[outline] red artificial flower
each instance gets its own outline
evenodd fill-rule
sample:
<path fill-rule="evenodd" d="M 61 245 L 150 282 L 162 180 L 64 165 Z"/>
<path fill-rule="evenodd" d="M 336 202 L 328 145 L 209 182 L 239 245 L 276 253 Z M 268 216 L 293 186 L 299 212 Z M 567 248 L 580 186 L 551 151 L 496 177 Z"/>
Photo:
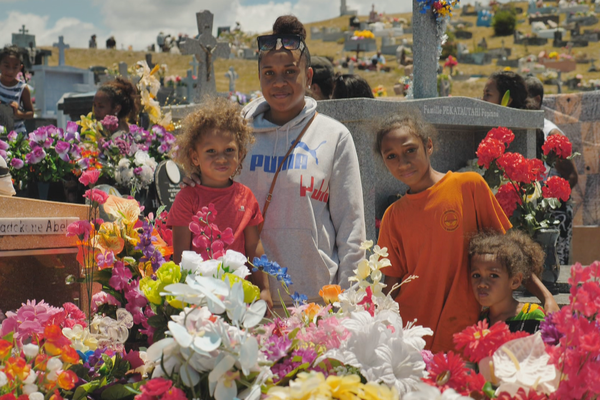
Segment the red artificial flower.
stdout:
<path fill-rule="evenodd" d="M 88 170 L 82 173 L 82 174 L 79 179 L 80 183 L 81 183 L 85 186 L 93 185 L 97 182 L 100 175 L 100 171 L 95 169 L 93 170 Z"/>
<path fill-rule="evenodd" d="M 55 389 L 54 394 L 48 399 L 51 400 L 64 400 L 62 396 L 60 394 L 58 390 L 59 389 Z"/>
<path fill-rule="evenodd" d="M 10 393 L 8 394 L 7 394 L 0 396 L 0 400 L 17 400 L 17 399 L 14 394 Z"/>
<path fill-rule="evenodd" d="M 498 322 L 489 328 L 487 321 L 483 320 L 474 325 L 467 328 L 460 332 L 453 335 L 453 339 L 457 350 L 462 350 L 464 356 L 469 360 L 476 363 L 482 359 L 491 355 L 502 345 L 511 339 L 508 326 L 503 322 Z"/>
<path fill-rule="evenodd" d="M 161 398 L 161 400 L 187 400 L 187 397 L 185 393 L 181 389 L 174 387 L 171 388 L 171 389 L 164 394 Z"/>
<path fill-rule="evenodd" d="M 96 203 L 100 205 L 104 204 L 107 200 L 109 196 L 108 194 L 100 190 L 96 189 L 90 189 L 85 192 L 84 197 L 90 199 L 91 203 Z"/>
<path fill-rule="evenodd" d="M 504 127 L 497 127 L 499 128 L 494 128 L 490 130 L 486 136 L 486 139 L 491 139 L 489 138 L 495 139 L 506 145 L 506 148 L 514 140 L 515 136 L 513 132 L 509 129 Z"/>
<path fill-rule="evenodd" d="M 559 134 L 549 135 L 542 147 L 544 155 L 548 155 L 550 152 L 554 152 L 557 157 L 564 159 L 568 158 L 572 153 L 572 144 L 566 136 Z"/>
<path fill-rule="evenodd" d="M 79 355 L 75 349 L 70 346 L 63 346 L 62 350 L 61 351 L 61 360 L 64 362 L 72 364 L 77 364 L 80 359 Z"/>
<path fill-rule="evenodd" d="M 70 390 L 74 388 L 79 378 L 78 377 L 75 373 L 75 372 L 68 370 L 64 371 L 62 371 L 58 376 L 57 380 L 58 386 L 62 389 L 66 390 Z"/>
<path fill-rule="evenodd" d="M 458 65 L 458 63 L 456 59 L 451 55 L 449 55 L 444 65 L 444 67 L 453 67 L 457 65 Z"/>
<path fill-rule="evenodd" d="M 6 340 L 2 339 L 0 339 L 0 359 L 3 359 L 9 355 L 13 347 L 12 343 Z"/>
<path fill-rule="evenodd" d="M 529 160 L 518 153 L 505 153 L 497 160 L 497 164 L 504 172 L 505 177 L 515 182 L 531 183 L 533 177 Z"/>
<path fill-rule="evenodd" d="M 168 391 L 171 387 L 173 383 L 170 379 L 160 378 L 155 378 L 150 380 L 140 388 L 143 393 L 150 396 L 159 396 L 163 394 Z"/>
<path fill-rule="evenodd" d="M 553 176 L 548 179 L 545 183 L 545 185 L 542 189 L 543 196 L 546 198 L 556 198 L 561 200 L 565 202 L 569 200 L 571 193 L 571 189 L 569 184 L 566 180 L 562 178 L 557 176 Z"/>
<path fill-rule="evenodd" d="M 530 167 L 532 178 L 535 181 L 541 181 L 545 178 L 546 174 L 546 166 L 545 166 L 543 161 L 539 159 L 529 159 Z"/>
<path fill-rule="evenodd" d="M 499 188 L 495 196 L 500 205 L 505 213 L 507 217 L 511 217 L 516 209 L 518 204 L 522 204 L 522 200 L 515 186 L 511 183 L 506 183 Z"/>
<path fill-rule="evenodd" d="M 486 169 L 489 168 L 491 163 L 503 155 L 505 150 L 503 143 L 496 139 L 492 138 L 485 138 L 479 145 L 476 154 L 478 158 L 478 165 L 485 167 Z"/>
<path fill-rule="evenodd" d="M 67 226 L 67 232 L 66 236 L 77 236 L 81 240 L 88 240 L 92 227 L 89 221 L 85 220 L 81 220 L 72 223 Z"/>
<path fill-rule="evenodd" d="M 427 378 L 422 378 L 422 380 L 432 386 L 438 387 L 442 392 L 448 389 L 452 389 L 461 394 L 466 395 L 466 388 L 468 377 L 467 368 L 464 362 L 460 356 L 451 351 L 446 354 L 441 353 L 436 354 L 431 361 L 428 371 L 429 375 Z"/>
<path fill-rule="evenodd" d="M 483 389 L 486 383 L 486 380 L 483 375 L 474 371 L 470 371 L 470 374 L 468 375 L 466 389 L 467 387 L 467 393 L 470 395 L 474 393 L 483 394 Z M 481 398 L 480 396 L 478 397 L 472 396 L 470 397 L 477 398 Z"/>
<path fill-rule="evenodd" d="M 31 369 L 29 365 L 25 359 L 21 357 L 16 358 L 14 357 L 9 357 L 5 364 L 4 371 L 8 377 L 18 377 L 21 381 L 26 379 L 30 373 Z"/>
<path fill-rule="evenodd" d="M 508 392 L 501 392 L 496 399 L 499 400 L 543 400 L 548 399 L 546 395 L 542 393 L 537 393 L 535 390 L 531 389 L 527 392 L 522 388 L 519 388 L 515 396 L 511 396 Z"/>

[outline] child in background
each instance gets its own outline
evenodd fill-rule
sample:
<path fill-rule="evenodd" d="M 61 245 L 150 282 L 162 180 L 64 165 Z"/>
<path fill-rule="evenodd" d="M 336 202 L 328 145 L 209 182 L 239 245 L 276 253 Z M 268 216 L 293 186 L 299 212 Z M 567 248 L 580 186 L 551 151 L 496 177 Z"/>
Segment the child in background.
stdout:
<path fill-rule="evenodd" d="M 117 77 L 116 79 L 105 83 L 98 89 L 94 98 L 93 107 L 95 119 L 100 122 L 108 115 L 113 115 L 117 117 L 119 125 L 116 131 L 112 136 L 115 137 L 119 136 L 121 132 L 129 132 L 129 121 L 135 122 L 138 108 L 138 100 L 139 96 L 136 87 L 129 81 L 121 77 Z"/>
<path fill-rule="evenodd" d="M 540 246 L 524 233 L 517 230 L 512 230 L 504 235 L 493 232 L 480 232 L 472 238 L 469 247 L 469 252 L 472 289 L 479 304 L 485 308 L 479 318 L 487 320 L 490 326 L 499 321 L 505 321 L 512 332 L 523 331 L 534 333 L 539 329 L 539 323 L 546 317 L 543 309 L 536 304 L 520 303 L 513 297 L 513 291 L 520 287 L 523 282 L 529 279 L 534 275 L 539 276 L 543 268 L 544 254 Z"/>
<path fill-rule="evenodd" d="M 217 211 L 215 223 L 222 231 L 229 227 L 233 230 L 234 242 L 224 248 L 244 253 L 251 261 L 254 257 L 261 257 L 264 253 L 259 237 L 258 226 L 263 220 L 258 203 L 249 188 L 239 183 L 233 182 L 232 177 L 239 173 L 249 147 L 253 142 L 252 129 L 241 116 L 238 107 L 224 99 L 216 99 L 209 104 L 205 104 L 186 118 L 183 132 L 178 139 L 178 150 L 175 158 L 188 173 L 196 173 L 200 175 L 202 183 L 193 187 L 185 187 L 177 195 L 168 217 L 167 225 L 173 228 L 174 261 L 180 264 L 183 251 L 192 250 L 201 253 L 202 249 L 195 248 L 192 243 L 193 235 L 189 228 L 189 224 L 198 211 L 212 203 Z M 251 281 L 261 289 L 261 298 L 272 307 L 267 276 L 260 271 L 251 274 Z"/>
<path fill-rule="evenodd" d="M 468 261 L 468 238 L 479 231 L 491 230 L 504 233 L 512 226 L 483 178 L 478 173 L 441 173 L 432 168 L 430 158 L 433 152 L 432 136 L 436 133 L 434 126 L 425 122 L 417 110 L 406 110 L 385 120 L 377 132 L 376 150 L 381 156 L 390 173 L 409 188 L 406 194 L 388 208 L 382 220 L 378 243 L 380 247 L 387 247 L 391 266 L 381 270 L 386 276 L 386 293 L 411 274 L 420 277 L 401 287 L 395 295 L 403 321 L 410 322 L 417 318 L 417 323 L 434 330 L 433 336 L 426 338 L 426 348 L 436 353 L 442 351 L 447 352 L 454 348 L 452 335 L 477 322 L 480 306 L 471 294 Z M 555 305 L 552 296 L 539 280 L 533 280 L 528 287 L 532 293 L 544 300 L 547 307 Z"/>
<path fill-rule="evenodd" d="M 14 122 L 13 130 L 19 133 L 26 133 L 24 120 L 33 118 L 34 115 L 30 92 L 25 82 L 17 80 L 17 76 L 21 71 L 23 66 L 20 53 L 16 46 L 6 46 L 0 54 L 0 104 L 7 104 L 13 108 Z"/>
<path fill-rule="evenodd" d="M 509 92 L 508 107 L 518 109 L 535 109 L 533 103 L 528 97 L 528 93 L 524 78 L 520 75 L 511 71 L 499 71 L 491 74 L 484 88 L 482 100 L 488 102 L 495 104 L 500 105 L 504 96 L 507 91 Z"/>

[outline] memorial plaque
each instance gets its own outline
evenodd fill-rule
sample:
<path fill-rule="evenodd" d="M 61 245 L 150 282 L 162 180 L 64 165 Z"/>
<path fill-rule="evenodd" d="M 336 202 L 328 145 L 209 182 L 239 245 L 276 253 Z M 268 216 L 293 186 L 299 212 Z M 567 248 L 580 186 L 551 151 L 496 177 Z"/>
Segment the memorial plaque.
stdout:
<path fill-rule="evenodd" d="M 66 234 L 68 225 L 79 220 L 79 218 L 0 218 L 0 236 L 11 235 L 62 235 Z"/>
<path fill-rule="evenodd" d="M 180 190 L 179 184 L 184 174 L 177 164 L 171 160 L 166 160 L 159 164 L 155 171 L 155 181 L 156 189 L 160 203 L 165 206 L 166 206 L 168 211 L 173 203 L 177 194 Z"/>

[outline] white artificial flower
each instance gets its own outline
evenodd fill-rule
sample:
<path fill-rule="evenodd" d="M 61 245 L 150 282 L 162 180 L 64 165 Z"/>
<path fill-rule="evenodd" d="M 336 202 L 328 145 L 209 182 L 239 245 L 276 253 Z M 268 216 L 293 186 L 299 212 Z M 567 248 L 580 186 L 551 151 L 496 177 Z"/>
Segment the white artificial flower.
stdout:
<path fill-rule="evenodd" d="M 51 358 L 47 363 L 47 367 L 46 367 L 48 371 L 56 371 L 62 368 L 63 364 L 58 358 Z"/>
<path fill-rule="evenodd" d="M 375 245 L 375 246 L 373 249 L 373 253 L 383 258 L 388 257 L 387 247 L 380 248 L 379 245 Z"/>
<path fill-rule="evenodd" d="M 95 350 L 98 345 L 98 340 L 90 334 L 89 328 L 83 328 L 81 325 L 77 324 L 72 328 L 63 328 L 62 332 L 65 336 L 71 340 L 71 344 L 74 349 L 80 351 L 84 353 L 89 350 Z"/>
<path fill-rule="evenodd" d="M 219 260 L 211 259 L 199 262 L 196 270 L 196 274 L 203 276 L 208 277 L 220 278 L 221 275 L 219 267 L 220 267 L 221 263 Z"/>
<path fill-rule="evenodd" d="M 239 252 L 229 249 L 220 259 L 222 263 L 223 268 L 229 268 L 229 271 L 242 278 L 244 278 L 251 273 L 245 265 L 248 260 L 246 256 Z"/>
<path fill-rule="evenodd" d="M 373 245 L 373 241 L 371 240 L 366 240 L 361 243 L 360 248 L 362 250 L 366 250 L 370 249 Z"/>
<path fill-rule="evenodd" d="M 528 389 L 535 385 L 536 391 L 547 394 L 553 393 L 557 390 L 560 379 L 560 375 L 554 366 L 549 361 L 550 357 L 545 348 L 540 332 L 536 334 L 510 341 L 501 346 L 493 355 L 494 374 L 500 383 L 496 393 L 506 391 L 514 397 L 519 388 Z"/>
<path fill-rule="evenodd" d="M 4 372 L 0 371 L 0 388 L 4 386 L 8 383 L 8 380 L 6 374 Z"/>
<path fill-rule="evenodd" d="M 23 394 L 28 395 L 38 392 L 39 389 L 37 385 L 32 383 L 28 383 L 23 386 Z"/>
<path fill-rule="evenodd" d="M 23 346 L 23 351 L 26 357 L 28 358 L 32 358 L 38 355 L 39 351 L 39 346 L 32 343 L 30 343 Z"/>
<path fill-rule="evenodd" d="M 137 150 L 134 156 L 134 161 L 136 165 L 141 167 L 142 166 L 146 164 L 150 159 L 150 157 L 147 152 L 141 150 Z"/>
<path fill-rule="evenodd" d="M 442 394 L 437 387 L 435 387 L 422 383 L 416 383 L 415 386 L 415 390 L 403 396 L 402 395 L 402 400 L 473 400 L 471 397 L 463 396 L 456 392 L 452 389 L 446 389 Z"/>
<path fill-rule="evenodd" d="M 194 251 L 183 251 L 181 258 L 180 266 L 182 270 L 186 270 L 194 273 L 200 264 L 203 260 L 200 254 L 199 254 Z"/>
<path fill-rule="evenodd" d="M 33 384 L 37 378 L 37 372 L 33 371 L 31 371 L 23 382 L 26 384 Z"/>
<path fill-rule="evenodd" d="M 139 176 L 140 182 L 142 186 L 142 187 L 146 187 L 151 184 L 154 180 L 154 168 L 151 167 L 147 165 L 143 165 L 141 168 L 141 171 L 138 176 Z"/>
<path fill-rule="evenodd" d="M 44 395 L 40 392 L 29 393 L 29 400 L 44 400 Z"/>
<path fill-rule="evenodd" d="M 131 164 L 130 160 L 126 158 L 122 158 L 115 169 L 115 179 L 118 183 L 123 184 L 128 184 L 132 182 L 134 178 L 134 172 L 132 167 L 131 169 Z"/>

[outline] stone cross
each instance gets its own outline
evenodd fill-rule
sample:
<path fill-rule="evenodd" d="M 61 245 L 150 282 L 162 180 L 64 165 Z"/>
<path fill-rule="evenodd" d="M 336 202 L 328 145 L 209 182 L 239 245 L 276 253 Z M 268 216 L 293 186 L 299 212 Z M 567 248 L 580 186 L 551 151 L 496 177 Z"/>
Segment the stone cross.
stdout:
<path fill-rule="evenodd" d="M 64 37 L 59 35 L 59 39 L 58 43 L 54 43 L 52 47 L 57 47 L 59 50 L 59 61 L 58 65 L 61 66 L 65 65 L 65 55 L 64 50 L 70 48 L 70 46 L 69 45 L 64 43 Z"/>
<path fill-rule="evenodd" d="M 228 71 L 228 72 L 225 73 L 225 77 L 229 79 L 229 92 L 235 92 L 235 82 L 239 77 L 238 73 L 236 72 L 235 71 L 233 66 L 231 66 Z"/>
<path fill-rule="evenodd" d="M 120 74 L 123 78 L 127 78 L 128 76 L 128 70 L 127 63 L 123 62 L 119 62 L 118 66 L 119 76 Z"/>
<path fill-rule="evenodd" d="M 209 10 L 205 10 L 196 14 L 199 33 L 198 39 L 187 39 L 181 45 L 182 54 L 186 55 L 193 54 L 199 63 L 197 79 L 197 89 L 195 95 L 194 101 L 200 101 L 204 96 L 216 96 L 216 87 L 213 63 L 213 58 L 229 58 L 230 50 L 229 43 L 217 42 L 216 38 L 212 35 L 213 21 L 214 16 Z"/>
<path fill-rule="evenodd" d="M 193 75 L 191 70 L 187 70 L 187 73 L 186 78 L 182 79 L 182 83 L 186 84 L 187 94 L 187 101 L 191 103 L 193 96 L 194 91 L 193 90 L 194 83 L 198 81 L 194 80 Z"/>
<path fill-rule="evenodd" d="M 195 56 L 194 56 L 189 64 L 192 66 L 192 71 L 193 75 L 197 77 L 198 75 L 198 68 L 199 64 Z"/>
<path fill-rule="evenodd" d="M 354 74 L 354 69 L 355 65 L 354 61 L 350 60 L 352 61 L 349 61 L 348 66 L 348 73 L 350 74 Z"/>
<path fill-rule="evenodd" d="M 25 25 L 22 25 L 22 27 L 19 31 L 20 34 L 24 35 L 28 33 L 29 31 L 25 29 Z"/>
<path fill-rule="evenodd" d="M 595 59 L 590 59 L 591 65 L 589 69 L 588 68 L 588 72 L 598 72 L 598 70 L 596 66 L 594 65 L 595 61 Z"/>
<path fill-rule="evenodd" d="M 430 9 L 425 13 L 420 13 L 419 3 L 417 0 L 413 0 L 413 64 L 414 64 L 413 77 L 414 99 L 437 97 L 437 71 L 438 65 L 436 31 L 437 33 L 436 21 Z"/>

